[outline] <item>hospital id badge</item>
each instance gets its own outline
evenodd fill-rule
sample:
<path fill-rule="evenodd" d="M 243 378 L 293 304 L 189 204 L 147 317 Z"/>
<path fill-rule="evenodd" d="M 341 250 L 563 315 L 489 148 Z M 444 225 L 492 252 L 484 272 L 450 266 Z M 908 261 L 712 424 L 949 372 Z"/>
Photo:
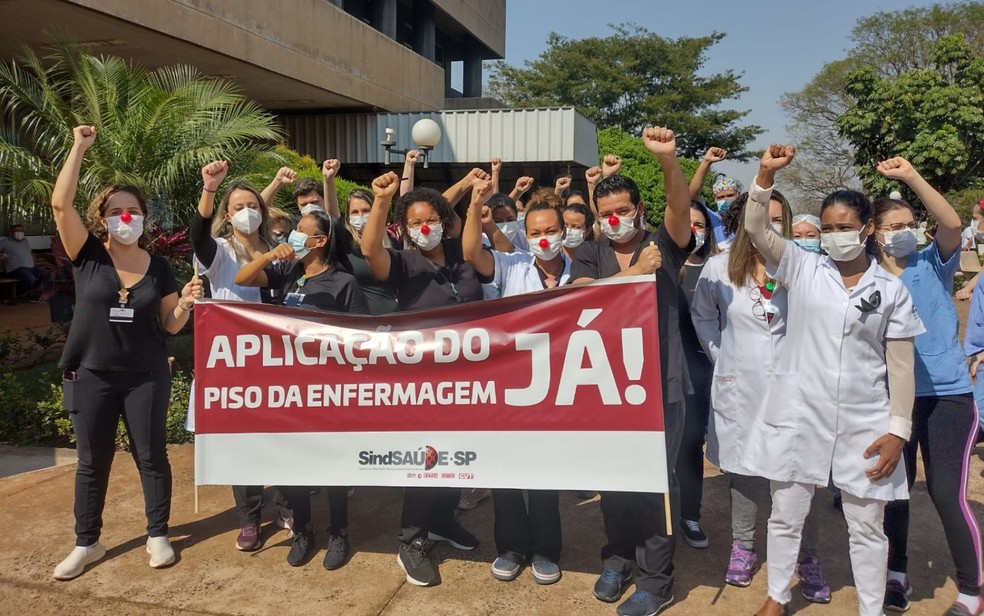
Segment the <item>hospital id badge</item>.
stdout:
<path fill-rule="evenodd" d="M 110 322 L 117 323 L 132 323 L 134 316 L 134 309 L 131 308 L 115 307 L 110 309 Z"/>
<path fill-rule="evenodd" d="M 293 292 L 286 294 L 283 305 L 289 307 L 296 307 L 300 306 L 303 302 L 304 294 Z"/>

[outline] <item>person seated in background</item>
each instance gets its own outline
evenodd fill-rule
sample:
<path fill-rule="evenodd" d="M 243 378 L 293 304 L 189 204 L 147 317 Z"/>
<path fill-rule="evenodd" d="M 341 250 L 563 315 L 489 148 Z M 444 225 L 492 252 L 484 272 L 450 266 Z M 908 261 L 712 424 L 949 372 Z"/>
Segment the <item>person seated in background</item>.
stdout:
<path fill-rule="evenodd" d="M 35 266 L 32 250 L 25 236 L 23 224 L 12 224 L 8 230 L 8 237 L 0 239 L 0 261 L 5 267 L 5 277 L 17 279 L 17 295 L 22 296 L 34 290 L 40 282 L 42 277 L 42 270 Z"/>

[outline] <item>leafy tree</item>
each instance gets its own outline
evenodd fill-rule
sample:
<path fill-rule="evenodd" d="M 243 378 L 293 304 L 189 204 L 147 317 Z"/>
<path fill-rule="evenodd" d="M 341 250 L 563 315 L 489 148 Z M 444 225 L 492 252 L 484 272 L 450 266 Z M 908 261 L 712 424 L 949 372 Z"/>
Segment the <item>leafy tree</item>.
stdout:
<path fill-rule="evenodd" d="M 638 185 L 641 197 L 644 203 L 647 220 L 655 226 L 662 222 L 666 204 L 665 188 L 662 170 L 657 159 L 646 148 L 640 138 L 614 127 L 599 131 L 598 136 L 600 158 L 607 154 L 615 154 L 622 158 L 621 174 L 630 178 Z M 690 178 L 699 166 L 699 162 L 681 157 L 680 161 L 685 177 Z"/>
<path fill-rule="evenodd" d="M 510 105 L 522 107 L 551 106 L 575 106 L 601 128 L 618 128 L 624 132 L 639 135 L 644 125 L 670 126 L 675 130 L 681 153 L 692 158 L 700 157 L 711 145 L 727 149 L 734 158 L 745 160 L 750 154 L 743 150 L 762 130 L 759 126 L 738 124 L 749 112 L 723 109 L 719 105 L 747 90 L 733 71 L 704 76 L 699 74 L 705 63 L 708 50 L 726 36 L 722 32 L 694 38 L 667 39 L 632 24 L 611 26 L 614 31 L 611 36 L 571 39 L 553 32 L 548 37 L 546 49 L 537 60 L 525 62 L 525 68 L 513 67 L 501 61 L 494 63 L 489 84 L 490 94 Z"/>
<path fill-rule="evenodd" d="M 54 180 L 72 142 L 72 127 L 90 123 L 99 129 L 99 139 L 87 154 L 76 204 L 81 209 L 104 184 L 129 183 L 143 187 L 167 225 L 184 220 L 195 206 L 200 188 L 200 167 L 209 160 L 227 159 L 239 168 L 247 168 L 258 154 L 270 148 L 269 142 L 282 137 L 272 115 L 238 93 L 231 82 L 204 77 L 192 66 L 174 66 L 151 71 L 116 57 L 88 55 L 80 45 L 57 42 L 43 58 L 26 47 L 13 62 L 0 65 L 0 102 L 6 115 L 16 120 L 14 131 L 5 126 L 0 132 L 0 183 L 9 187 L 0 202 L 8 217 L 14 214 L 37 220 L 50 220 L 49 202 Z"/>
<path fill-rule="evenodd" d="M 792 185 L 799 199 L 816 204 L 830 191 L 844 186 L 860 188 L 860 180 L 854 172 L 854 147 L 838 133 L 837 120 L 854 104 L 847 92 L 847 75 L 860 66 L 868 66 L 880 77 L 895 77 L 914 69 L 934 68 L 931 58 L 933 46 L 944 36 L 963 33 L 969 46 L 978 54 L 984 52 L 984 4 L 977 2 L 958 3 L 877 13 L 859 20 L 851 32 L 852 47 L 844 59 L 827 64 L 802 90 L 784 95 L 780 103 L 790 119 L 787 129 L 798 147 L 798 155 L 783 181 Z"/>
<path fill-rule="evenodd" d="M 881 76 L 871 67 L 863 66 L 851 72 L 847 79 L 847 91 L 855 103 L 838 120 L 837 125 L 841 136 L 854 147 L 857 170 L 867 189 L 877 192 L 886 192 L 896 187 L 896 183 L 882 177 L 873 167 L 877 162 L 893 156 L 905 156 L 930 183 L 943 193 L 984 183 L 984 56 L 974 52 L 961 35 L 942 37 L 934 46 L 930 58 L 933 67 L 910 69 L 896 76 Z"/>

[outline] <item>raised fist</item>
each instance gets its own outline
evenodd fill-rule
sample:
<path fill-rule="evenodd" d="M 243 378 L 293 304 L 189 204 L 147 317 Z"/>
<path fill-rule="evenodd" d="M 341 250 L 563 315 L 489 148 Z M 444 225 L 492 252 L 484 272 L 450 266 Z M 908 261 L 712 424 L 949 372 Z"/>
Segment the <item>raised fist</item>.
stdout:
<path fill-rule="evenodd" d="M 909 161 L 901 157 L 895 157 L 878 163 L 876 168 L 881 174 L 887 178 L 902 181 L 907 183 L 919 175 Z"/>
<path fill-rule="evenodd" d="M 794 146 L 773 144 L 768 147 L 764 152 L 760 163 L 760 167 L 773 173 L 791 164 L 795 156 L 796 151 Z"/>
<path fill-rule="evenodd" d="M 325 180 L 331 180 L 336 177 L 341 165 L 340 161 L 337 159 L 327 159 L 322 166 L 322 172 Z"/>
<path fill-rule="evenodd" d="M 603 179 L 602 175 L 602 171 L 601 167 L 597 166 L 593 166 L 585 171 L 585 179 L 589 185 L 595 185 Z"/>
<path fill-rule="evenodd" d="M 727 156 L 727 151 L 721 148 L 717 147 L 710 147 L 707 151 L 704 156 L 704 160 L 711 163 L 719 162 L 725 160 Z"/>
<path fill-rule="evenodd" d="M 497 173 L 501 170 L 502 162 L 500 157 L 497 156 L 492 158 L 491 163 L 491 168 L 493 173 Z"/>
<path fill-rule="evenodd" d="M 228 161 L 213 161 L 202 168 L 201 170 L 204 186 L 208 190 L 214 192 L 228 174 Z"/>
<path fill-rule="evenodd" d="M 522 194 L 529 190 L 532 186 L 534 182 L 534 178 L 527 176 L 523 176 L 518 178 L 515 185 L 515 190 Z"/>
<path fill-rule="evenodd" d="M 474 179 L 490 179 L 491 175 L 480 168 L 474 167 L 466 176 L 466 180 L 469 187 Z"/>
<path fill-rule="evenodd" d="M 388 172 L 373 180 L 371 187 L 376 198 L 382 199 L 391 200 L 399 188 L 400 182 L 399 176 L 393 172 Z"/>
<path fill-rule="evenodd" d="M 281 184 L 293 184 L 296 180 L 296 172 L 289 167 L 284 166 L 279 169 L 275 177 L 275 181 Z"/>
<path fill-rule="evenodd" d="M 483 226 L 494 225 L 494 220 L 492 216 L 492 210 L 488 205 L 483 205 L 481 211 L 481 218 Z"/>
<path fill-rule="evenodd" d="M 416 165 L 419 160 L 420 156 L 420 152 L 417 150 L 411 150 L 406 153 L 405 159 L 405 165 Z"/>
<path fill-rule="evenodd" d="M 659 248 L 653 243 L 642 249 L 636 264 L 642 274 L 653 274 L 661 265 L 661 254 Z"/>
<path fill-rule="evenodd" d="M 603 158 L 602 173 L 603 177 L 605 178 L 618 173 L 623 162 L 619 156 L 612 154 L 608 154 Z"/>
<path fill-rule="evenodd" d="M 477 178 L 472 181 L 471 185 L 472 191 L 471 200 L 473 204 L 478 203 L 484 204 L 492 194 L 492 183 L 490 179 L 479 179 Z"/>
<path fill-rule="evenodd" d="M 74 143 L 79 146 L 84 150 L 89 148 L 94 142 L 96 137 L 97 131 L 94 126 L 84 125 L 73 128 Z"/>
<path fill-rule="evenodd" d="M 646 148 L 652 153 L 657 156 L 676 156 L 676 146 L 675 135 L 673 131 L 664 127 L 650 127 L 643 131 L 642 139 Z"/>
<path fill-rule="evenodd" d="M 571 176 L 562 176 L 556 180 L 555 184 L 555 188 L 554 192 L 559 195 L 563 193 L 566 190 L 570 188 L 572 180 Z"/>
<path fill-rule="evenodd" d="M 288 243 L 280 243 L 272 250 L 266 253 L 267 258 L 272 261 L 282 261 L 295 260 L 296 254 L 292 246 Z"/>

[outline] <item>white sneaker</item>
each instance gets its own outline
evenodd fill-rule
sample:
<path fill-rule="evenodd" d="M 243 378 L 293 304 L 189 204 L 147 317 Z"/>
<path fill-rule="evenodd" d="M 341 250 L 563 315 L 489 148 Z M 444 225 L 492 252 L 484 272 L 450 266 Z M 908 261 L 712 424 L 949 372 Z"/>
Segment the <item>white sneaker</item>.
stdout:
<path fill-rule="evenodd" d="M 147 551 L 150 555 L 149 565 L 153 568 L 160 568 L 168 566 L 175 562 L 175 554 L 169 542 L 168 537 L 163 536 L 161 537 L 149 537 L 147 541 Z"/>
<path fill-rule="evenodd" d="M 56 566 L 53 576 L 56 580 L 70 580 L 82 574 L 87 566 L 99 561 L 105 556 L 106 552 L 105 548 L 98 541 L 94 544 L 86 547 L 80 546 L 76 546 L 64 560 Z"/>

